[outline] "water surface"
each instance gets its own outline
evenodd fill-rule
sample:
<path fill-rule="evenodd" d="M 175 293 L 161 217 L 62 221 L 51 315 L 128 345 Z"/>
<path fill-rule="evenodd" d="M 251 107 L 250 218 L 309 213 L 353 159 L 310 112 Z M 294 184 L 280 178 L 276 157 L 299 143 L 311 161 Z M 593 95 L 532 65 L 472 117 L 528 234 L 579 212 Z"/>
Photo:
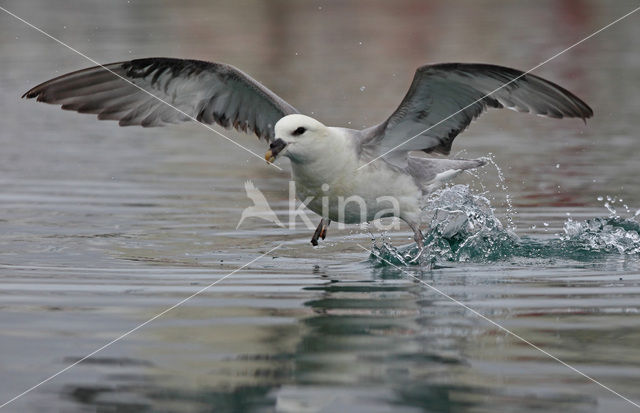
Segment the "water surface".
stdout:
<path fill-rule="evenodd" d="M 453 149 L 470 158 L 492 154 L 505 179 L 491 166 L 455 180 L 470 196 L 487 198 L 486 223 L 499 222 L 498 230 L 462 254 L 459 246 L 472 235 L 463 224 L 451 233 L 429 233 L 440 246 L 450 245 L 431 265 L 404 265 L 393 258 L 412 247 L 407 227 L 385 235 L 353 227 L 331 230 L 320 248 L 311 248 L 306 228 L 283 229 L 253 218 L 236 230 L 241 210 L 250 205 L 242 184 L 250 178 L 281 214 L 287 209 L 287 164 L 280 173 L 196 124 L 156 129 L 127 128 L 18 98 L 28 88 L 51 77 L 91 64 L 8 15 L 0 14 L 0 106 L 0 404 L 280 244 L 280 248 L 5 407 L 6 411 L 220 411 L 595 412 L 637 411 L 630 404 L 408 276 L 435 287 L 634 401 L 640 401 L 640 274 L 633 220 L 640 205 L 637 153 L 640 17 L 630 17 L 535 71 L 569 88 L 593 106 L 596 116 L 587 123 L 544 119 L 503 111 L 486 114 L 457 139 Z M 60 3 L 6 1 L 3 6 L 102 63 L 152 55 L 220 60 L 242 68 L 302 110 L 331 125 L 361 127 L 382 120 L 399 104 L 417 65 L 445 61 L 482 61 L 528 69 L 637 6 L 634 2 L 572 1 L 523 3 L 483 2 L 202 2 L 64 2 Z M 253 137 L 224 132 L 259 154 L 266 148 Z M 464 203 L 447 202 L 443 207 L 463 209 Z M 373 248 L 382 260 L 359 247 Z"/>

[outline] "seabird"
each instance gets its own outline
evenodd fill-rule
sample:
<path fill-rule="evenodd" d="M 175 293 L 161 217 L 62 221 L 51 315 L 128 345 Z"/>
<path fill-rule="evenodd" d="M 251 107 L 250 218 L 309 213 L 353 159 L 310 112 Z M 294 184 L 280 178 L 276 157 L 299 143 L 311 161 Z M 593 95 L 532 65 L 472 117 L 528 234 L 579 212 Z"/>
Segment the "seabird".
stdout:
<path fill-rule="evenodd" d="M 443 182 L 466 170 L 482 166 L 484 159 L 453 159 L 430 157 L 424 154 L 449 155 L 454 138 L 488 108 L 506 108 L 554 118 L 573 117 L 585 120 L 593 115 L 592 109 L 583 101 L 567 90 L 543 78 L 506 67 L 487 64 L 452 63 L 426 65 L 418 68 L 408 91 L 398 108 L 383 123 L 361 130 L 326 126 L 317 120 L 304 115 L 267 88 L 238 69 L 227 64 L 172 58 L 146 58 L 97 66 L 63 75 L 34 87 L 22 96 L 48 103 L 62 105 L 62 109 L 94 114 L 100 119 L 118 120 L 120 126 L 137 125 L 145 127 L 158 126 L 192 120 L 253 133 L 271 144 L 264 158 L 271 163 L 280 155 L 290 158 L 298 199 L 308 200 L 307 207 L 322 217 L 311 241 L 314 246 L 325 237 L 330 221 L 354 224 L 394 215 L 406 222 L 414 232 L 416 242 L 422 251 L 423 239 L 419 219 L 419 200 Z M 381 197 L 396 200 L 396 209 L 377 201 Z M 352 202 L 345 204 L 345 199 L 357 199 L 364 203 Z"/>

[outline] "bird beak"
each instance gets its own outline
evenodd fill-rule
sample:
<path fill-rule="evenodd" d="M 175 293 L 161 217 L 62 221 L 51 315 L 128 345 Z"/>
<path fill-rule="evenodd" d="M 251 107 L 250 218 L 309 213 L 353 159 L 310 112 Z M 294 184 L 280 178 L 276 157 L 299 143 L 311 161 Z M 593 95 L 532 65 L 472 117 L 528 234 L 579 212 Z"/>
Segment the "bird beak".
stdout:
<path fill-rule="evenodd" d="M 270 149 L 266 152 L 265 157 L 266 161 L 270 163 L 271 163 L 275 160 L 278 155 L 287 145 L 287 143 L 283 140 L 279 138 L 275 140 L 270 144 Z"/>

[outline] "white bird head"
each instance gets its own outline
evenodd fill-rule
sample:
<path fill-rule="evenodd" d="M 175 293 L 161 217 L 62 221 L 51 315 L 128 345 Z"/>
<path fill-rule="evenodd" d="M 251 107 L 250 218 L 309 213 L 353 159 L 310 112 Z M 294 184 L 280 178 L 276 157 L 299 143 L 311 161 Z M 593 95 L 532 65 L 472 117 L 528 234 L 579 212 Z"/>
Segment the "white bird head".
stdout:
<path fill-rule="evenodd" d="M 330 144 L 326 139 L 329 134 L 329 128 L 320 122 L 308 116 L 297 114 L 292 114 L 282 118 L 275 124 L 275 140 L 270 144 L 270 149 L 265 156 L 268 162 L 273 162 L 279 154 L 289 157 L 293 162 L 303 162 L 312 160 L 322 155 Z"/>

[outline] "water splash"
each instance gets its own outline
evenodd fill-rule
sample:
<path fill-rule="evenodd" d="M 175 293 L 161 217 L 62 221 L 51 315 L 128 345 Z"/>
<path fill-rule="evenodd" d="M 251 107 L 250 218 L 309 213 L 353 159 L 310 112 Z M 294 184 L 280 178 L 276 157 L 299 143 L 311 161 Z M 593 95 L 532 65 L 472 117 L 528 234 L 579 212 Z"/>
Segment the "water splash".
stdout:
<path fill-rule="evenodd" d="M 497 180 L 495 184 L 495 187 L 504 194 L 505 219 L 506 219 L 508 228 L 512 231 L 516 231 L 516 226 L 514 222 L 514 218 L 517 212 L 513 205 L 510 193 L 503 170 L 495 161 L 493 153 L 489 152 L 487 156 L 481 158 L 496 171 Z M 482 175 L 486 175 L 489 168 L 481 168 L 479 169 L 471 169 L 464 172 L 478 179 L 477 182 L 480 186 L 483 193 L 487 190 L 482 179 L 479 179 Z M 456 158 L 460 154 L 466 152 L 463 150 L 456 154 Z"/>
<path fill-rule="evenodd" d="M 429 229 L 425 234 L 426 255 L 424 253 L 421 262 L 456 261 L 496 261 L 506 253 L 511 254 L 511 249 L 519 243 L 519 238 L 512 230 L 505 229 L 492 208 L 488 199 L 481 195 L 474 194 L 467 185 L 456 185 L 435 191 L 425 199 L 422 208 L 421 222 Z M 379 245 L 374 246 L 374 253 L 398 265 L 408 265 L 419 253 L 416 244 L 399 249 L 384 241 Z"/>
<path fill-rule="evenodd" d="M 467 185 L 455 185 L 438 190 L 424 200 L 422 222 L 429 229 L 425 234 L 425 250 L 417 261 L 419 250 L 415 244 L 399 248 L 394 247 L 386 239 L 378 239 L 373 248 L 371 259 L 378 264 L 386 265 L 387 261 L 397 265 L 428 264 L 448 262 L 493 262 L 511 259 L 515 257 L 530 258 L 560 258 L 584 261 L 599 257 L 603 254 L 640 254 L 640 223 L 633 218 L 622 218 L 615 214 L 615 210 L 607 217 L 595 218 L 584 221 L 578 221 L 568 218 L 564 225 L 563 232 L 558 238 L 549 240 L 540 240 L 528 237 L 519 238 L 511 228 L 502 225 L 488 199 L 479 194 L 474 194 Z"/>
<path fill-rule="evenodd" d="M 507 220 L 509 229 L 512 231 L 516 230 L 513 217 L 517 212 L 513 206 L 511 198 L 504 174 L 502 170 L 499 165 L 495 162 L 494 158 L 493 153 L 489 153 L 488 156 L 483 158 L 491 165 L 496 169 L 497 174 L 498 178 L 498 182 L 496 182 L 496 188 L 502 191 L 505 195 L 506 211 L 505 216 Z"/>
<path fill-rule="evenodd" d="M 629 254 L 640 254 L 640 223 L 632 219 L 614 216 L 605 218 L 596 218 L 581 222 L 577 222 L 570 219 L 564 224 L 564 234 L 560 241 L 569 242 L 585 251 L 610 253 Z"/>

